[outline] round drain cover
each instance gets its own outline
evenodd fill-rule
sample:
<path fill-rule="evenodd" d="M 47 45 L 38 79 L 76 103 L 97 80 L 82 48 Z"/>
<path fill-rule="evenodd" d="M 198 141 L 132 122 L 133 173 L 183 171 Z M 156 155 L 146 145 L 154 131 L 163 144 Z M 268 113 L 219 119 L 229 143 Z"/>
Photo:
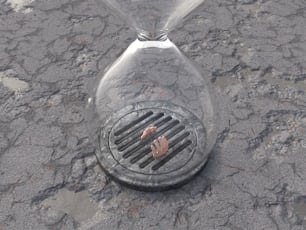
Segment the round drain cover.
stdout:
<path fill-rule="evenodd" d="M 183 184 L 193 177 L 205 164 L 209 154 L 205 151 L 206 139 L 206 131 L 201 122 L 190 112 L 182 107 L 165 102 L 142 102 L 127 107 L 116 113 L 102 126 L 100 138 L 100 151 L 96 153 L 103 169 L 114 179 L 138 189 L 150 191 L 159 191 L 172 188 Z M 168 151 L 162 156 L 156 159 L 153 158 L 151 147 L 152 141 L 163 135 L 168 141 Z M 155 131 L 142 140 L 140 138 L 143 132 L 149 126 L 154 126 L 158 128 Z"/>

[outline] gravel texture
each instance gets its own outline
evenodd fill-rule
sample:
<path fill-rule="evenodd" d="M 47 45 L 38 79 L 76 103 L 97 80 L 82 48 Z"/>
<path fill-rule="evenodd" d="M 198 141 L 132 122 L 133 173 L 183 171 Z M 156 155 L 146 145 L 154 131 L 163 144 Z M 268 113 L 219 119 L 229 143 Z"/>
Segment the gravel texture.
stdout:
<path fill-rule="evenodd" d="M 0 230 L 23 229 L 100 229 L 147 230 L 160 229 L 277 230 L 306 230 L 306 64 L 306 1 L 299 0 L 208 0 L 191 14 L 185 22 L 177 26 L 169 36 L 174 43 L 202 68 L 205 77 L 210 79 L 219 95 L 227 106 L 221 106 L 226 126 L 219 136 L 217 144 L 203 172 L 188 184 L 179 189 L 161 193 L 147 193 L 132 190 L 111 181 L 101 170 L 96 161 L 94 149 L 88 139 L 84 117 L 87 92 L 85 87 L 91 79 L 115 60 L 135 38 L 135 33 L 130 29 L 99 0 L 0 0 Z"/>

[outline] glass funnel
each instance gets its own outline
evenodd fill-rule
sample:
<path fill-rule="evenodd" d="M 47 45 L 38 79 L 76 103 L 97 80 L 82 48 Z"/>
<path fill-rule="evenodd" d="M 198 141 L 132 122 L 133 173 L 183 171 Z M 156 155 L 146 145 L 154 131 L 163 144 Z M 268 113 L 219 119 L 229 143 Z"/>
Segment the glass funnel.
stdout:
<path fill-rule="evenodd" d="M 138 37 L 107 71 L 97 77 L 95 84 L 91 89 L 91 95 L 88 101 L 88 127 L 97 149 L 97 157 L 103 169 L 116 180 L 137 188 L 151 191 L 167 189 L 183 184 L 195 175 L 204 166 L 216 140 L 218 129 L 214 98 L 209 80 L 202 76 L 198 70 L 166 36 L 169 31 L 204 0 L 105 0 L 106 3 L 125 19 L 137 31 Z"/>

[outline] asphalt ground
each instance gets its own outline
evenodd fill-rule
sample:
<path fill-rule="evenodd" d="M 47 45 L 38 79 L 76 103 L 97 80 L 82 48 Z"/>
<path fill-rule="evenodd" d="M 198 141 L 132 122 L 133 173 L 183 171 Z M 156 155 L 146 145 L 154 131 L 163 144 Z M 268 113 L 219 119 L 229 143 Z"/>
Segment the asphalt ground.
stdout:
<path fill-rule="evenodd" d="M 87 93 L 85 85 L 115 60 L 135 38 L 135 32 L 129 28 L 100 1 L 64 0 L 0 0 L 0 230 L 42 229 L 132 229 L 163 229 L 274 230 L 306 230 L 306 12 L 306 1 L 299 0 L 208 0 L 191 14 L 184 23 L 179 25 L 168 36 L 186 55 L 199 64 L 203 71 L 203 76 L 211 80 L 214 88 L 224 103 L 222 110 L 225 127 L 220 133 L 217 143 L 205 168 L 194 180 L 179 189 L 155 193 L 139 192 L 113 182 L 103 172 L 97 163 L 95 151 L 88 138 L 84 116 Z"/>

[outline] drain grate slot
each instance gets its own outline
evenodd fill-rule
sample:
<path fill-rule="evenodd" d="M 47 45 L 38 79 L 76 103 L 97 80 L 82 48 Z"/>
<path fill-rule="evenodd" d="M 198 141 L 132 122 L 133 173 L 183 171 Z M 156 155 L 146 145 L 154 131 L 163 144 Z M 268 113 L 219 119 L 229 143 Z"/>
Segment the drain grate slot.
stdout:
<path fill-rule="evenodd" d="M 134 157 L 130 160 L 130 163 L 134 164 L 135 163 L 144 157 L 151 152 L 151 148 L 148 148 L 144 150 L 139 154 Z M 180 126 L 168 134 L 167 133 L 166 137 L 168 141 L 173 137 L 179 133 L 186 128 L 184 126 Z M 170 149 L 171 145 L 171 143 L 169 146 Z"/>
<path fill-rule="evenodd" d="M 151 148 L 148 148 L 146 149 L 136 156 L 131 159 L 130 162 L 132 164 L 136 163 L 138 161 L 144 157 L 151 152 Z"/>
<path fill-rule="evenodd" d="M 173 117 L 169 116 L 167 117 L 154 125 L 157 127 L 162 126 L 164 124 L 173 119 L 171 118 Z"/>
<path fill-rule="evenodd" d="M 151 141 L 162 134 L 166 132 L 181 122 L 177 121 L 179 120 L 175 120 L 173 121 L 162 129 L 156 132 L 152 135 L 147 140 L 141 141 L 139 137 L 138 138 L 134 138 L 130 141 L 121 146 L 118 147 L 118 150 L 122 152 L 123 151 L 127 149 L 134 144 L 138 142 L 138 146 L 137 146 L 133 148 L 123 155 L 124 159 L 128 157 L 134 152 L 142 148 Z M 169 121 L 173 119 L 170 117 L 171 119 L 168 120 L 163 123 L 163 125 L 167 123 Z M 164 120 L 167 119 L 166 117 Z M 130 153 L 131 151 L 132 153 Z"/>
<path fill-rule="evenodd" d="M 150 111 L 146 113 L 137 119 L 133 121 L 127 125 L 123 127 L 114 133 L 114 136 L 118 136 L 135 125 L 140 122 L 144 120 L 150 116 L 154 114 L 152 113 L 154 112 Z"/>
<path fill-rule="evenodd" d="M 186 126 L 180 126 L 173 131 L 167 135 L 166 136 L 167 139 L 170 139 L 179 133 L 186 128 L 184 127 Z"/>
<path fill-rule="evenodd" d="M 161 160 L 161 161 L 156 164 L 152 166 L 152 170 L 155 171 L 162 167 L 164 165 L 168 162 L 179 153 L 185 149 L 190 145 L 193 143 L 191 142 L 193 141 L 189 140 L 188 141 L 181 145 L 168 155 L 164 156 L 166 157 Z"/>
<path fill-rule="evenodd" d="M 189 136 L 190 134 L 191 133 L 187 132 L 177 138 L 171 143 L 170 142 L 169 148 L 172 148 L 173 147 L 180 142 Z"/>
<path fill-rule="evenodd" d="M 153 122 L 154 122 L 164 116 L 164 113 L 158 113 L 158 114 L 151 118 L 147 121 L 139 126 L 130 131 L 121 137 L 117 139 L 116 139 L 114 143 L 118 145 L 119 144 L 120 144 L 128 138 L 136 133 L 137 133 L 138 136 L 142 135 L 138 133 L 139 131 L 144 129 L 145 128 Z"/>
<path fill-rule="evenodd" d="M 153 156 L 151 156 L 148 158 L 138 166 L 141 168 L 144 168 L 152 162 L 154 161 L 154 160 Z"/>

